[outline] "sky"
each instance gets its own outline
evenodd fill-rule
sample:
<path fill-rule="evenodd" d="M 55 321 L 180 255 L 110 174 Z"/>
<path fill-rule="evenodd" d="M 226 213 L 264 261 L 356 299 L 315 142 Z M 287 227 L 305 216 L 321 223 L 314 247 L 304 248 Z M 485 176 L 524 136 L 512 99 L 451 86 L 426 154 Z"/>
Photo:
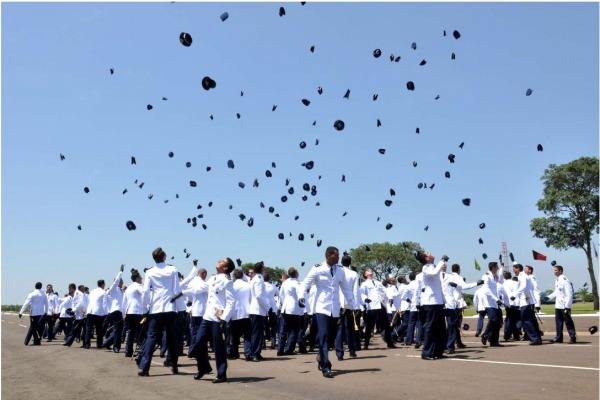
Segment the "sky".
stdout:
<path fill-rule="evenodd" d="M 1 304 L 21 304 L 37 282 L 51 283 L 62 296 L 71 282 L 95 288 L 97 279 L 113 280 L 121 264 L 138 270 L 154 265 L 150 252 L 161 245 L 171 263 L 186 275 L 195 257 L 210 273 L 223 257 L 285 268 L 297 266 L 303 278 L 313 264 L 322 262 L 327 245 L 346 251 L 366 243 L 414 241 L 440 258 L 446 253 L 470 282 L 483 274 L 474 269 L 474 257 L 484 267 L 497 259 L 504 241 L 518 262 L 533 265 L 542 290 L 553 288 L 552 259 L 563 265 L 576 290 L 590 280 L 583 250 L 556 251 L 532 236 L 530 220 L 543 215 L 535 207 L 544 190 L 541 178 L 549 164 L 564 164 L 583 156 L 599 156 L 598 3 L 191 3 L 1 3 L 1 34 L 1 172 L 2 205 Z M 178 38 L 183 31 L 194 38 L 190 47 L 183 46 Z M 215 89 L 204 90 L 201 82 L 206 75 L 216 82 Z M 547 262 L 532 261 L 532 249 L 548 256 Z M 303 190 L 304 183 L 317 186 L 315 195 Z M 342 132 L 333 128 L 338 119 L 346 124 Z M 126 221 L 134 221 L 136 230 L 127 230 Z M 407 81 L 414 82 L 414 91 L 407 90 Z M 310 171 L 301 164 L 314 161 Z M 198 226 L 186 222 L 196 216 Z"/>

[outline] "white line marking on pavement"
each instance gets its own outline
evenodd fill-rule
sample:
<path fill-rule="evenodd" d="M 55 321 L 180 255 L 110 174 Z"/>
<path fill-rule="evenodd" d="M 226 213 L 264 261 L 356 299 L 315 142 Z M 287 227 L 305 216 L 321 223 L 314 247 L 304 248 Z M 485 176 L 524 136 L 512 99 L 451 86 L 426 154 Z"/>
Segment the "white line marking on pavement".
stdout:
<path fill-rule="evenodd" d="M 29 327 L 24 325 L 20 324 L 19 324 L 20 327 L 28 328 Z"/>
<path fill-rule="evenodd" d="M 448 357 L 447 360 L 454 361 L 477 362 L 483 363 L 500 364 L 512 365 L 527 366 L 533 366 L 554 368 L 575 369 L 587 370 L 600 371 L 600 369 L 598 368 L 581 367 L 573 366 L 551 365 L 547 364 L 522 363 L 510 362 L 492 361 L 486 360 L 476 360 L 464 359 Z M 420 358 L 420 355 L 406 355 L 406 357 L 415 358 Z"/>
<path fill-rule="evenodd" d="M 600 368 L 579 367 L 575 366 L 565 366 L 559 365 L 539 364 L 525 363 L 507 362 L 496 361 L 480 360 L 475 360 L 452 358 L 447 358 L 450 360 L 455 361 L 476 362 L 496 364 L 514 365 L 527 366 L 533 366 L 553 368 L 575 369 L 586 370 L 600 371 Z"/>

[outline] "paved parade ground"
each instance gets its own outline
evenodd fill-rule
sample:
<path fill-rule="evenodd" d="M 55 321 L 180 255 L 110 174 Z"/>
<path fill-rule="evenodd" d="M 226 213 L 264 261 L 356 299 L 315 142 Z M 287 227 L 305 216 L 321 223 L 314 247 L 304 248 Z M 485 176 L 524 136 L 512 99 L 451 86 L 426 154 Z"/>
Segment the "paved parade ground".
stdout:
<path fill-rule="evenodd" d="M 542 316 L 546 330 L 543 346 L 529 346 L 527 342 L 507 342 L 503 348 L 491 348 L 483 345 L 474 335 L 475 318 L 464 320 L 472 326 L 462 338 L 467 347 L 441 360 L 425 361 L 420 359 L 420 351 L 399 345 L 399 349 L 387 349 L 381 338 L 376 338 L 368 351 L 358 351 L 358 358 L 338 361 L 334 352 L 330 352 L 335 379 L 325 379 L 317 369 L 315 354 L 277 357 L 275 350 L 262 351 L 267 360 L 257 363 L 241 360 L 229 361 L 228 383 L 212 384 L 213 374 L 206 375 L 200 382 L 193 379 L 196 368 L 195 360 L 180 356 L 180 375 L 172 375 L 170 369 L 162 366 L 163 360 L 157 356 L 153 360 L 149 377 L 138 377 L 135 361 L 106 350 L 83 350 L 76 341 L 71 348 L 63 347 L 61 337 L 50 343 L 43 341 L 41 346 L 23 346 L 23 339 L 29 322 L 27 316 L 20 320 L 14 314 L 2 314 L 1 335 L 1 395 L 3 400 L 56 399 L 74 399 L 97 400 L 117 399 L 172 400 L 189 398 L 216 399 L 388 399 L 457 399 L 464 400 L 493 398 L 527 400 L 555 399 L 582 400 L 599 399 L 599 335 L 589 335 L 588 326 L 598 325 L 598 316 L 573 316 L 578 332 L 578 344 L 548 344 L 554 334 L 554 316 Z"/>

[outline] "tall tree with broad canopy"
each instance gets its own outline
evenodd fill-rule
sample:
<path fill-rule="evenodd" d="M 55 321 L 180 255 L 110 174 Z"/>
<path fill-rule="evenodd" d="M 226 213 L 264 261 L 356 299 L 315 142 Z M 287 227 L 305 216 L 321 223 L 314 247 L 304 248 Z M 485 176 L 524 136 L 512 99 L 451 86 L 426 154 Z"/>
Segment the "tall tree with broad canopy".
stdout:
<path fill-rule="evenodd" d="M 421 266 L 414 256 L 415 251 L 422 250 L 418 243 L 410 242 L 404 242 L 393 244 L 387 242 L 383 243 L 378 243 L 362 244 L 356 248 L 350 249 L 349 254 L 352 259 L 352 265 L 356 266 L 360 277 L 362 277 L 364 271 L 368 269 L 372 270 L 374 274 L 374 279 L 379 279 L 387 278 L 390 274 L 396 276 L 409 273 L 413 271 L 417 273 L 420 272 Z"/>
<path fill-rule="evenodd" d="M 530 227 L 535 237 L 545 239 L 546 246 L 553 247 L 559 250 L 567 250 L 571 248 L 581 248 L 587 256 L 588 271 L 591 279 L 594 302 L 594 311 L 599 309 L 598 289 L 592 261 L 592 235 L 598 233 L 599 225 L 599 161 L 597 157 L 582 157 L 569 163 L 561 165 L 550 164 L 541 179 L 544 183 L 543 198 L 537 202 L 537 206 L 547 217 L 535 218 L 531 221 Z"/>

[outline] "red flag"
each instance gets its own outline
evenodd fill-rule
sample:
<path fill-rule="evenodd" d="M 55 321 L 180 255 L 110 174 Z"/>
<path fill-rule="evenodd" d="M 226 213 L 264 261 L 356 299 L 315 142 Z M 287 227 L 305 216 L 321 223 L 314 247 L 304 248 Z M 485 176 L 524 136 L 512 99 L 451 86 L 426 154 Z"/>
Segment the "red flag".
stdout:
<path fill-rule="evenodd" d="M 534 260 L 546 261 L 546 256 L 533 250 L 533 256 Z"/>

